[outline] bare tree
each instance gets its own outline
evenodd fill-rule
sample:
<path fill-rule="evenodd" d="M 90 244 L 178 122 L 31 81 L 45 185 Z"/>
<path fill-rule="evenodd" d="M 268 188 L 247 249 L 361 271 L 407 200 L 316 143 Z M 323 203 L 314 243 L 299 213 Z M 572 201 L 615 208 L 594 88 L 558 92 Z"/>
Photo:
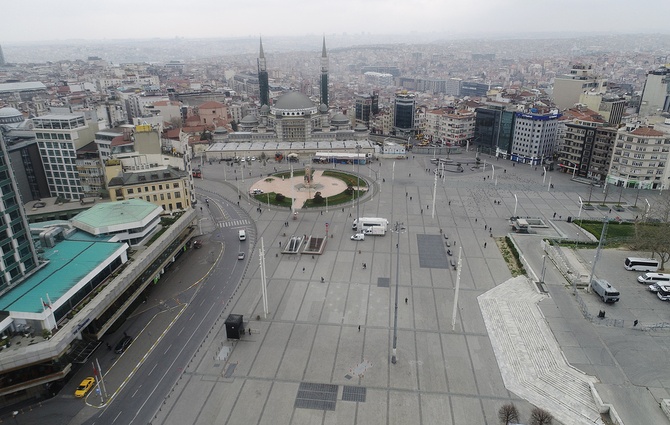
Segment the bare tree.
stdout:
<path fill-rule="evenodd" d="M 660 269 L 663 270 L 665 264 L 670 258 L 670 194 L 666 191 L 662 195 L 658 196 L 653 206 L 645 216 L 645 220 L 641 222 L 636 222 L 635 235 L 631 247 L 638 250 L 649 251 L 653 256 L 658 258 L 660 262 Z"/>
<path fill-rule="evenodd" d="M 513 421 L 517 422 L 519 418 L 518 415 L 518 411 L 515 405 L 511 403 L 501 406 L 498 412 L 498 416 L 499 420 L 502 425 L 507 425 Z"/>
<path fill-rule="evenodd" d="M 553 416 L 547 411 L 543 409 L 537 407 L 532 410 L 530 420 L 530 425 L 551 425 L 553 421 Z"/>

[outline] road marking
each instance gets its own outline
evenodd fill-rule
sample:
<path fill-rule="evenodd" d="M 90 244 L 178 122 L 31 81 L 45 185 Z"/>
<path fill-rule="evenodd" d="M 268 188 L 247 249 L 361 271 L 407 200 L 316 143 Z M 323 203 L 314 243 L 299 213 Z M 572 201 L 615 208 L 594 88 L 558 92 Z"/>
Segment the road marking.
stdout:
<path fill-rule="evenodd" d="M 181 334 L 184 330 L 186 328 L 182 327 L 180 331 L 178 332 L 177 336 L 181 335 Z"/>
<path fill-rule="evenodd" d="M 189 321 L 192 320 L 195 314 L 195 312 L 189 317 Z"/>
<path fill-rule="evenodd" d="M 165 351 L 164 354 L 166 354 L 169 350 L 170 349 L 172 344 L 171 343 Z"/>
<path fill-rule="evenodd" d="M 119 411 L 119 412 L 115 418 L 112 422 L 112 424 L 115 423 L 115 422 L 121 414 L 122 412 L 123 411 Z"/>
<path fill-rule="evenodd" d="M 135 398 L 134 397 L 137 393 L 139 390 L 141 386 L 140 387 L 139 386 L 133 394 L 132 394 L 131 398 Z"/>
<path fill-rule="evenodd" d="M 157 366 L 157 364 L 155 365 L 154 366 L 148 374 L 148 375 L 152 375 L 151 374 Z"/>

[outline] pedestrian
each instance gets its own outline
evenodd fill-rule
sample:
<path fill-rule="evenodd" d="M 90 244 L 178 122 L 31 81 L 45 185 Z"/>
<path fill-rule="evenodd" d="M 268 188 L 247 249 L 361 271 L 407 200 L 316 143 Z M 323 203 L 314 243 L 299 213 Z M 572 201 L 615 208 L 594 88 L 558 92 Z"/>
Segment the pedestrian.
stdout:
<path fill-rule="evenodd" d="M 349 217 L 352 217 L 352 213 L 349 213 Z"/>
<path fill-rule="evenodd" d="M 405 300 L 405 304 L 408 304 L 408 299 L 406 296 Z"/>
<path fill-rule="evenodd" d="M 503 172 L 506 173 L 506 169 L 504 169 Z"/>
<path fill-rule="evenodd" d="M 421 214 L 423 214 L 423 209 L 420 210 Z"/>
<path fill-rule="evenodd" d="M 487 230 L 487 225 L 485 223 L 485 230 Z"/>
<path fill-rule="evenodd" d="M 251 328 L 248 328 L 248 334 L 251 335 L 252 331 L 251 333 Z"/>
<path fill-rule="evenodd" d="M 410 201 L 412 201 L 412 197 L 410 195 Z"/>
<path fill-rule="evenodd" d="M 475 222 L 477 222 L 477 218 L 475 218 Z"/>
<path fill-rule="evenodd" d="M 279 246 L 281 249 L 282 244 L 281 240 L 280 242 L 279 240 Z"/>
<path fill-rule="evenodd" d="M 563 219 L 562 218 L 561 214 L 560 216 L 559 214 L 559 220 Z"/>
<path fill-rule="evenodd" d="M 323 215 L 323 211 L 321 211 L 320 214 Z"/>
<path fill-rule="evenodd" d="M 556 216 L 556 212 L 553 213 L 553 218 L 557 217 Z"/>
<path fill-rule="evenodd" d="M 302 270 L 303 274 L 305 271 L 305 267 L 303 267 Z"/>
<path fill-rule="evenodd" d="M 358 332 L 360 332 L 361 328 L 360 324 L 359 326 L 358 324 Z"/>
<path fill-rule="evenodd" d="M 408 196 L 408 192 L 406 192 L 406 198 Z"/>
<path fill-rule="evenodd" d="M 321 282 L 324 283 L 324 277 L 321 277 Z"/>
<path fill-rule="evenodd" d="M 635 322 L 633 324 L 635 328 L 638 324 L 639 322 L 637 319 L 633 321 Z"/>
<path fill-rule="evenodd" d="M 612 211 L 611 207 L 609 210 L 609 213 L 613 212 Z"/>
<path fill-rule="evenodd" d="M 487 244 L 485 241 L 484 243 L 484 248 L 488 247 L 487 246 Z"/>
<path fill-rule="evenodd" d="M 111 351 L 112 348 L 110 344 L 108 343 L 106 343 L 106 348 L 107 346 L 108 351 Z"/>

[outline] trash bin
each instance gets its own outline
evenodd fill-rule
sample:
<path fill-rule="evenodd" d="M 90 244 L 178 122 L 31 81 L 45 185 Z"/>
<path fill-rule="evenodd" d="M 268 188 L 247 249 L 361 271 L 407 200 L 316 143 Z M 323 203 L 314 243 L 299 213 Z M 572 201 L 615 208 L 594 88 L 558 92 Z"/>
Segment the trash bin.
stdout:
<path fill-rule="evenodd" d="M 570 216 L 567 217 L 567 222 L 570 223 L 572 222 L 572 217 Z"/>

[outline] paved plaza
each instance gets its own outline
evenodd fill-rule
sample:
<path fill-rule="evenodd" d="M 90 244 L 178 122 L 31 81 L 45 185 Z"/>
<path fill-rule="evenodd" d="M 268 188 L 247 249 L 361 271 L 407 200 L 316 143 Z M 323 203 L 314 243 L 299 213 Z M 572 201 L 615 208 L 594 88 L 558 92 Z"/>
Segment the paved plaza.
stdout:
<path fill-rule="evenodd" d="M 542 175 L 541 169 L 490 158 L 486 168 L 468 168 L 462 173 L 447 173 L 435 186 L 429 156 L 417 155 L 405 160 L 383 160 L 360 167 L 360 173 L 370 184 L 370 192 L 360 201 L 360 216 L 380 216 L 402 224 L 399 231 L 352 242 L 351 222 L 358 211 L 355 204 L 299 212 L 298 220 L 290 220 L 290 210 L 259 205 L 245 195 L 279 165 L 254 165 L 244 171 L 245 181 L 230 181 L 232 166 L 221 164 L 204 166 L 204 178 L 195 185 L 216 205 L 228 200 L 246 210 L 251 220 L 233 223 L 202 221 L 203 233 L 214 226 L 235 226 L 248 229 L 254 247 L 244 279 L 224 313 L 244 314 L 247 331 L 239 341 L 227 340 L 223 326 L 214 328 L 156 416 L 153 424 L 312 424 L 316 423 L 387 424 L 497 424 L 499 406 L 512 402 L 520 409 L 521 422 L 526 424 L 533 406 L 549 409 L 561 424 L 599 423 L 603 404 L 613 403 L 624 423 L 668 423 L 653 400 L 668 397 L 669 381 L 630 381 L 634 360 L 618 361 L 616 352 L 610 350 L 600 334 L 609 334 L 621 343 L 640 337 L 659 341 L 649 330 L 634 330 L 627 311 L 623 327 L 608 327 L 585 320 L 564 280 L 550 263 L 547 270 L 545 294 L 534 283 L 542 266 L 541 235 L 514 236 L 532 279 L 512 276 L 493 238 L 509 235 L 509 216 L 541 217 L 548 223 L 547 236 L 589 238 L 565 220 L 579 214 L 578 194 L 585 200 L 590 188 L 571 181 L 569 175 L 553 172 Z M 293 235 L 324 236 L 329 235 L 323 255 L 282 255 L 280 245 Z M 268 315 L 263 310 L 258 249 L 262 238 L 265 251 L 268 291 Z M 391 363 L 396 282 L 398 286 L 397 364 Z M 457 275 L 452 265 L 462 255 L 458 308 L 452 317 Z M 662 322 L 661 303 L 641 311 L 649 322 Z M 610 200 L 633 204 L 636 193 L 616 189 Z M 631 415 L 616 406 L 623 398 L 636 401 Z M 602 211 L 581 211 L 581 217 L 602 218 Z M 640 212 L 633 209 L 616 214 L 630 220 Z M 602 188 L 592 191 L 593 200 L 603 200 Z M 593 311 L 600 307 L 593 298 L 584 297 Z M 578 252 L 587 267 L 589 251 Z M 357 172 L 357 167 L 344 166 L 345 171 Z"/>

